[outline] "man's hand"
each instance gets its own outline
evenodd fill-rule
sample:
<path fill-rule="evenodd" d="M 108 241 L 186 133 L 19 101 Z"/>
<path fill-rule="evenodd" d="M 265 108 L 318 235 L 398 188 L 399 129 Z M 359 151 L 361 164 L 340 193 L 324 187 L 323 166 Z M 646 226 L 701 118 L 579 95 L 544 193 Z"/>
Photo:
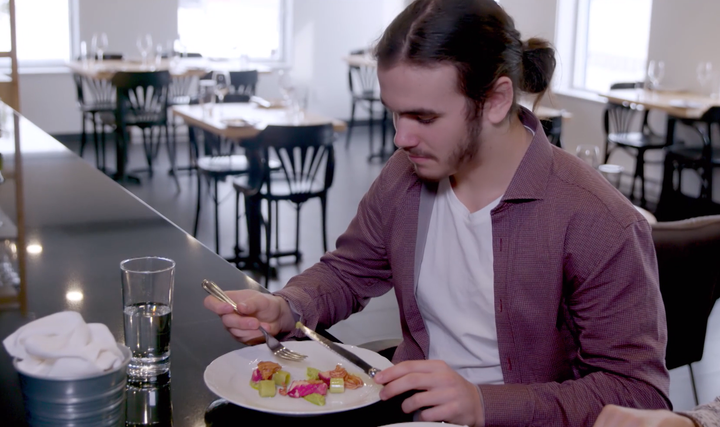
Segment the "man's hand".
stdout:
<path fill-rule="evenodd" d="M 594 427 L 695 427 L 695 423 L 690 419 L 666 410 L 641 410 L 621 407 L 613 405 L 608 405 L 604 407 L 594 425 Z"/>
<path fill-rule="evenodd" d="M 422 360 L 420 361 L 405 361 L 384 370 L 376 375 L 374 379 L 377 383 L 386 385 L 380 393 L 381 399 L 386 400 L 411 390 L 422 390 L 403 402 L 402 408 L 405 413 L 410 413 L 422 408 L 427 408 L 420 413 L 421 421 L 444 421 L 462 425 L 475 426 L 484 426 L 485 422 L 483 401 L 478 388 L 466 380 L 448 366 L 445 362 L 436 360 Z"/>
<path fill-rule="evenodd" d="M 206 297 L 204 301 L 205 307 L 219 315 L 226 329 L 239 341 L 250 344 L 259 342 L 263 334 L 257 329 L 261 324 L 271 335 L 277 335 L 278 333 L 291 331 L 294 327 L 294 318 L 287 302 L 281 297 L 252 290 L 241 290 L 225 292 L 231 299 L 236 302 L 238 310 L 242 315 L 237 314 L 229 304 L 222 302 L 213 296 Z"/>

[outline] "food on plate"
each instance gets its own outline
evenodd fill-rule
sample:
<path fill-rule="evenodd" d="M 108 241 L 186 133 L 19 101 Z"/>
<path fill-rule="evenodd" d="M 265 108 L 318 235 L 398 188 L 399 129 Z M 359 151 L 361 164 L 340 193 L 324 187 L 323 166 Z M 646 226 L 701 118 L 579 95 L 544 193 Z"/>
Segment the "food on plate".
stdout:
<path fill-rule="evenodd" d="M 345 389 L 344 383 L 344 379 L 342 378 L 331 378 L 330 380 L 329 391 L 331 393 L 344 393 Z"/>
<path fill-rule="evenodd" d="M 321 372 L 318 375 L 319 378 L 329 385 L 332 378 L 342 378 L 344 381 L 344 387 L 350 389 L 356 389 L 361 387 L 365 384 L 359 376 L 350 374 L 340 365 L 338 364 L 334 370 Z"/>
<path fill-rule="evenodd" d="M 277 393 L 275 382 L 271 380 L 260 380 L 259 383 L 259 393 L 260 397 L 274 397 Z"/>
<path fill-rule="evenodd" d="M 302 397 L 307 401 L 319 406 L 324 406 L 325 404 L 325 396 L 321 394 L 314 393 Z"/>
<path fill-rule="evenodd" d="M 364 382 L 358 375 L 349 374 L 339 363 L 333 370 L 324 371 L 311 367 L 306 368 L 306 380 L 291 380 L 291 374 L 283 370 L 281 365 L 275 362 L 261 361 L 253 371 L 251 377 L 250 386 L 258 391 L 261 397 L 273 397 L 277 394 L 294 398 L 302 398 L 316 405 L 325 406 L 325 395 L 329 392 L 334 394 L 339 393 L 344 393 L 346 389 L 356 389 L 364 386 Z"/>

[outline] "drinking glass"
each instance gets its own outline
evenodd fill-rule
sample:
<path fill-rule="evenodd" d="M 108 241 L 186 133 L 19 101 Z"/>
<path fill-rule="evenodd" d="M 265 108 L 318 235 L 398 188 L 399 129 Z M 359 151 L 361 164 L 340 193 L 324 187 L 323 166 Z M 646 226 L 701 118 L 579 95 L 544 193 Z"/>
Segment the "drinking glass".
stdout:
<path fill-rule="evenodd" d="M 665 70 L 665 66 L 664 61 L 658 60 L 650 60 L 647 73 L 653 90 L 659 89 L 661 81 L 664 76 Z"/>
<path fill-rule="evenodd" d="M 282 69 L 278 71 L 279 75 L 278 80 L 278 84 L 279 90 L 284 100 L 287 105 L 291 105 L 294 94 L 295 88 L 292 79 L 288 70 L 282 70 Z"/>
<path fill-rule="evenodd" d="M 611 185 L 617 189 L 619 189 L 621 181 L 621 177 L 624 170 L 623 166 L 612 164 L 603 164 L 598 166 L 599 172 L 609 181 Z"/>
<path fill-rule="evenodd" d="M 80 44 L 80 59 L 83 65 L 83 66 L 87 66 L 88 57 L 87 42 L 83 40 Z"/>
<path fill-rule="evenodd" d="M 600 164 L 599 160 L 600 156 L 600 152 L 598 147 L 593 145 L 579 145 L 576 149 L 576 155 L 582 160 L 593 168 L 597 169 L 598 165 Z"/>
<path fill-rule="evenodd" d="M 218 99 L 218 103 L 223 103 L 225 96 L 229 93 L 231 84 L 229 72 L 227 71 L 213 71 L 213 79 L 215 82 L 215 87 L 214 89 Z"/>
<path fill-rule="evenodd" d="M 216 96 L 215 89 L 215 84 L 216 84 L 214 80 L 206 80 L 204 79 L 199 81 L 198 100 L 202 108 L 204 116 L 212 116 L 212 112 L 215 101 Z"/>
<path fill-rule="evenodd" d="M 128 368 L 128 376 L 143 381 L 151 381 L 164 374 L 168 374 L 170 367 L 170 338 L 174 281 L 175 262 L 169 259 L 160 257 L 143 257 L 124 260 L 120 263 L 121 273 L 125 344 L 133 353 Z"/>
<path fill-rule="evenodd" d="M 712 66 L 712 62 L 700 62 L 696 68 L 698 82 L 700 83 L 702 93 L 707 95 L 707 87 L 710 82 L 711 84 L 713 79 Z"/>
<path fill-rule="evenodd" d="M 149 53 L 153 47 L 153 42 L 152 37 L 149 33 L 144 36 L 138 36 L 136 43 L 136 45 L 139 50 L 142 57 L 142 64 L 147 66 L 148 62 L 147 58 Z"/>

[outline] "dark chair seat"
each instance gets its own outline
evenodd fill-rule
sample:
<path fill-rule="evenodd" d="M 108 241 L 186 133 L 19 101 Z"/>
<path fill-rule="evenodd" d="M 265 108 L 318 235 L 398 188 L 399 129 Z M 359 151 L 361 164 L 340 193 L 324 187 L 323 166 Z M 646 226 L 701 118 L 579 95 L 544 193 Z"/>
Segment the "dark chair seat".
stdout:
<path fill-rule="evenodd" d="M 689 162 L 695 161 L 696 162 L 700 162 L 705 160 L 704 151 L 703 147 L 691 147 L 680 144 L 667 147 L 667 153 L 682 157 Z M 712 149 L 710 155 L 709 159 L 708 159 L 713 166 L 720 167 L 720 149 Z"/>
<path fill-rule="evenodd" d="M 661 149 L 666 146 L 666 141 L 665 137 L 658 135 L 651 135 L 638 132 L 627 132 L 625 133 L 610 133 L 607 137 L 610 142 L 616 144 L 637 149 Z"/>

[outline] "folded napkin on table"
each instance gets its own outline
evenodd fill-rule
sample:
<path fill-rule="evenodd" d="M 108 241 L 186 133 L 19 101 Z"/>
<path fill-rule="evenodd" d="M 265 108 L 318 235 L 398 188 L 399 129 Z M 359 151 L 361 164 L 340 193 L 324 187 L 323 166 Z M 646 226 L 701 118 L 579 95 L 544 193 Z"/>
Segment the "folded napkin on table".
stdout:
<path fill-rule="evenodd" d="M 123 356 L 112 334 L 104 324 L 96 323 L 86 324 L 79 312 L 64 311 L 41 318 L 21 327 L 3 341 L 3 345 L 10 355 L 18 359 L 18 369 L 29 374 L 46 377 L 81 377 L 117 368 L 123 363 Z"/>

